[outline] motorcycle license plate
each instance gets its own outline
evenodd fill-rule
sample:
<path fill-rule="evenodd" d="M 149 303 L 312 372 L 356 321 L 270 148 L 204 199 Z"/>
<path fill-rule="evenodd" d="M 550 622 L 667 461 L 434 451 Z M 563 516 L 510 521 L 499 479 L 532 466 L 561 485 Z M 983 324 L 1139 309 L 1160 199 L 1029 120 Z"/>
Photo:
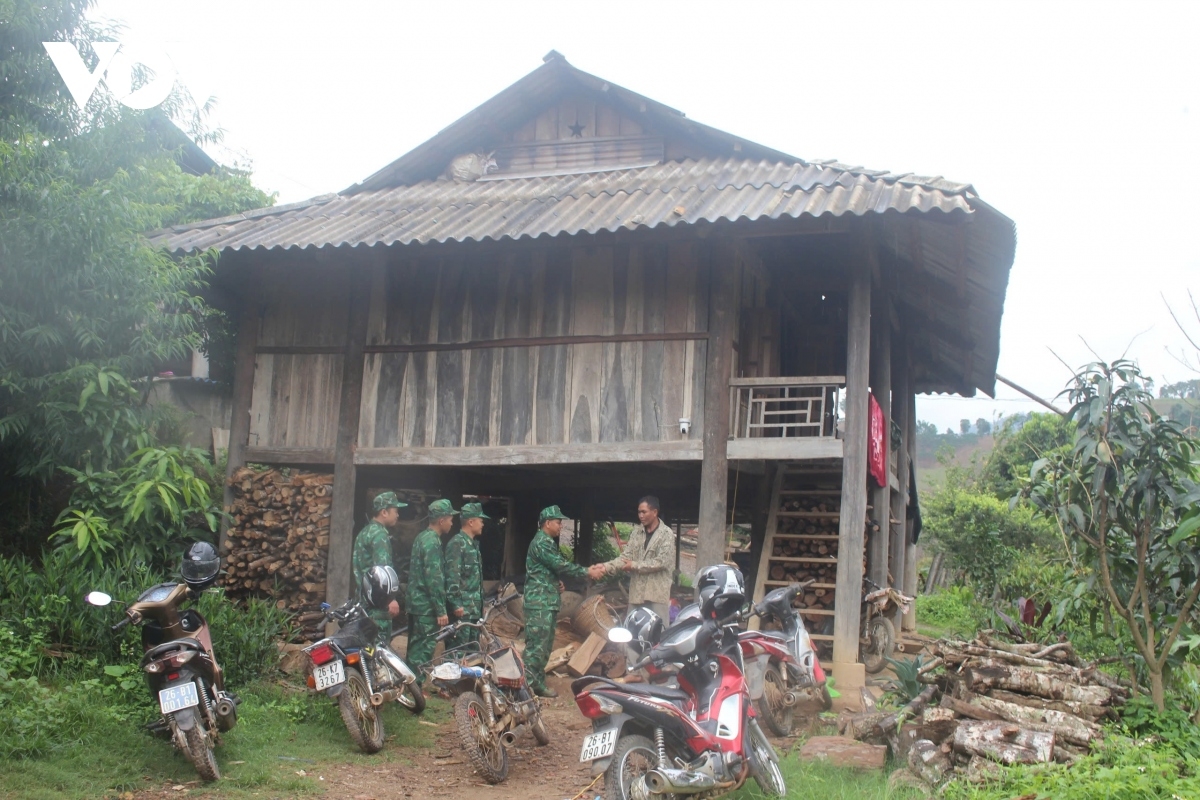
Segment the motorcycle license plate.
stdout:
<path fill-rule="evenodd" d="M 324 690 L 342 683 L 346 681 L 343 664 L 340 660 L 336 660 L 328 664 L 314 668 L 313 674 L 315 683 L 315 688 L 319 691 Z"/>
<path fill-rule="evenodd" d="M 585 762 L 611 756 L 615 750 L 617 738 L 617 728 L 611 728 L 588 735 L 584 740 L 580 761 Z"/>
<path fill-rule="evenodd" d="M 161 712 L 165 715 L 190 707 L 197 706 L 199 702 L 197 690 L 193 682 L 186 683 L 159 690 L 159 699 Z"/>

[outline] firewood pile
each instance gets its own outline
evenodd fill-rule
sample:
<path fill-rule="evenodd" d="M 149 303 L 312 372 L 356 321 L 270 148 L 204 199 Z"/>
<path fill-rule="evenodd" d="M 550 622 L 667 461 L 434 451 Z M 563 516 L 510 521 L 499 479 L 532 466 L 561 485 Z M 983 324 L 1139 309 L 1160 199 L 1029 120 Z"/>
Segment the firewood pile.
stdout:
<path fill-rule="evenodd" d="M 242 467 L 229 478 L 235 496 L 230 511 L 232 519 L 222 554 L 225 569 L 222 581 L 230 598 L 267 597 L 275 600 L 277 607 L 295 613 L 305 638 L 321 636 L 323 615 L 317 608 L 326 596 L 326 571 L 333 475 L 293 471 L 288 474 L 276 469 L 259 472 Z"/>
<path fill-rule="evenodd" d="M 860 713 L 843 712 L 838 722 L 841 733 L 863 741 L 889 745 L 897 759 L 906 762 L 911 772 L 934 788 L 957 776 L 979 781 L 992 777 L 1002 766 L 1053 762 L 1072 763 L 1103 735 L 1100 720 L 1114 717 L 1131 693 L 1126 685 L 1078 658 L 1069 641 L 1048 645 L 1004 642 L 987 631 L 970 642 L 941 639 L 932 646 L 933 660 L 921 666 L 918 678 L 925 690 L 899 711 L 885 714 L 872 708 Z"/>

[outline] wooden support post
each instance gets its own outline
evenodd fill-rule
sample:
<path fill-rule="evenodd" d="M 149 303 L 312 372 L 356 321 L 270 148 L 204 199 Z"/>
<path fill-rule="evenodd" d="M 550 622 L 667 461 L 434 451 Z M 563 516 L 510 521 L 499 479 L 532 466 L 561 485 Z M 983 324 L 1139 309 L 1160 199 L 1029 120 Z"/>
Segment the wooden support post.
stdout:
<path fill-rule="evenodd" d="M 865 248 L 872 246 L 869 229 L 859 229 L 864 245 L 857 254 L 851 270 L 847 314 L 848 323 L 846 413 L 835 606 L 833 668 L 842 692 L 865 683 L 865 675 L 858 661 L 866 505 L 868 390 L 870 334 L 871 322 L 870 314 L 871 276 Z"/>
<path fill-rule="evenodd" d="M 888 302 L 886 293 L 881 291 L 874 299 L 879 313 L 873 315 L 877 322 L 872 329 L 872 348 L 870 356 L 871 391 L 883 413 L 885 450 L 890 454 L 891 413 L 891 334 L 890 315 L 885 310 Z M 872 490 L 872 518 L 878 530 L 871 533 L 869 544 L 869 572 L 871 580 L 880 587 L 888 586 L 888 541 L 891 500 L 890 481 L 885 478 L 885 485 Z M 885 472 L 890 472 L 890 458 L 885 463 Z"/>
<path fill-rule="evenodd" d="M 908 353 L 902 339 L 893 350 L 894 366 L 892 373 L 893 406 L 891 411 L 901 427 L 901 442 L 897 453 L 898 489 L 891 497 L 891 516 L 894 521 L 890 526 L 890 570 L 892 577 L 892 585 L 902 591 L 906 574 L 905 565 L 907 529 L 906 515 L 909 481 L 909 442 L 912 432 L 909 423 L 908 405 L 911 401 L 909 386 Z M 898 611 L 895 621 L 898 630 L 902 622 L 902 615 Z"/>
<path fill-rule="evenodd" d="M 911 525 L 905 524 L 905 571 L 902 591 L 906 594 L 915 597 L 917 593 L 917 545 L 911 542 Z M 907 423 L 908 437 L 907 446 L 909 460 L 914 459 L 916 452 L 916 422 L 915 397 L 910 380 L 908 392 L 907 415 Z M 904 631 L 916 631 L 916 608 L 915 603 L 904 617 L 902 627 Z"/>
<path fill-rule="evenodd" d="M 595 522 L 595 504 L 593 495 L 589 492 L 585 497 L 583 502 L 579 527 L 576 533 L 575 552 L 575 563 L 585 566 L 590 566 L 593 562 L 593 542 Z"/>
<path fill-rule="evenodd" d="M 725 527 L 727 523 L 728 465 L 727 456 L 730 408 L 730 382 L 733 359 L 733 341 L 737 324 L 736 287 L 737 272 L 737 245 L 732 239 L 718 239 L 713 242 L 710 270 L 709 334 L 705 372 L 703 450 L 700 489 L 699 527 L 696 566 L 698 570 L 725 561 Z"/>
<path fill-rule="evenodd" d="M 327 565 L 327 602 L 336 607 L 350 597 L 352 549 L 355 533 L 354 511 L 356 492 L 356 468 L 354 464 L 354 453 L 357 447 L 364 366 L 364 350 L 367 333 L 370 279 L 366 264 L 349 264 L 342 267 L 353 269 L 347 332 L 338 415 L 338 425 L 334 455 L 334 478 L 331 508 L 330 537 Z"/>
<path fill-rule="evenodd" d="M 782 471 L 776 462 L 767 461 L 765 465 L 764 474 L 759 478 L 752 509 L 750 562 L 753 572 L 745 576 L 747 586 L 757 588 L 760 584 L 758 572 L 762 569 L 761 559 L 767 534 L 767 524 L 770 513 L 776 473 Z M 755 602 L 762 598 L 752 594 Z"/>
<path fill-rule="evenodd" d="M 244 465 L 250 427 L 250 409 L 252 401 L 260 320 L 259 296 L 257 282 L 252 279 L 243 297 L 238 316 L 238 339 L 235 357 L 230 432 L 227 456 L 226 479 L 223 494 L 223 506 L 226 514 L 230 513 L 234 499 L 233 491 L 228 482 L 233 473 Z M 220 552 L 224 554 L 224 546 L 229 526 L 229 516 L 224 516 L 221 521 L 219 538 Z"/>

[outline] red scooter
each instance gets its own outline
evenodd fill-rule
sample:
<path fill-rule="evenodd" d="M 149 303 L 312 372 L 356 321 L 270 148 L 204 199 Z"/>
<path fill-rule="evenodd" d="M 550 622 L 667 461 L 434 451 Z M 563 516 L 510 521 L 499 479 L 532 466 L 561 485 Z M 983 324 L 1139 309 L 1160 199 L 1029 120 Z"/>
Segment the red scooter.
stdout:
<path fill-rule="evenodd" d="M 627 684 L 589 676 L 576 680 L 571 687 L 580 711 L 593 721 L 593 733 L 585 738 L 580 761 L 592 761 L 593 775 L 605 771 L 605 800 L 649 800 L 657 795 L 699 794 L 710 798 L 738 789 L 752 775 L 768 796 L 786 797 L 786 787 L 775 751 L 758 725 L 746 682 L 736 630 L 728 628 L 725 621 L 700 617 L 677 622 L 631 671 L 650 665 L 659 668 L 669 664 L 678 667 L 679 689 L 652 684 Z M 625 628 L 613 628 L 608 635 L 611 641 L 625 643 L 633 638 Z"/>
<path fill-rule="evenodd" d="M 814 711 L 826 711 L 833 705 L 825 675 L 799 613 L 793 606 L 794 600 L 811 582 L 774 589 L 742 617 L 757 615 L 764 619 L 776 619 L 782 628 L 778 631 L 748 630 L 738 634 L 751 696 L 759 715 L 773 732 L 780 736 L 790 736 L 793 730 L 794 711 L 797 706 Z"/>

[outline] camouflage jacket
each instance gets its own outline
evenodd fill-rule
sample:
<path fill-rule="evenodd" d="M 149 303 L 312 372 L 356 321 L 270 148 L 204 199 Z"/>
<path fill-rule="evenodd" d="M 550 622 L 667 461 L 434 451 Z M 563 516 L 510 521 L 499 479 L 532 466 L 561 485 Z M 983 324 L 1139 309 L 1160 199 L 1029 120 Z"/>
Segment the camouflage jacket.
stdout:
<path fill-rule="evenodd" d="M 408 590 L 406 601 L 406 610 L 409 615 L 438 617 L 446 614 L 446 585 L 443 567 L 443 552 L 438 534 L 431 529 L 426 529 L 419 534 L 413 544 L 410 560 Z"/>
<path fill-rule="evenodd" d="M 527 573 L 524 591 L 524 606 L 531 609 L 558 610 L 562 602 L 557 584 L 563 577 L 582 578 L 588 574 L 586 568 L 566 560 L 560 551 L 558 542 L 539 529 L 528 549 L 526 569 Z"/>
<path fill-rule="evenodd" d="M 458 608 L 464 609 L 464 620 L 475 622 L 482 616 L 482 572 L 480 551 L 477 541 L 464 532 L 460 531 L 446 544 L 444 560 L 448 608 L 452 611 Z"/>
<path fill-rule="evenodd" d="M 635 528 L 622 554 L 615 559 L 604 564 L 607 575 L 624 574 L 620 566 L 626 558 L 634 564 L 630 572 L 629 601 L 632 606 L 646 602 L 669 603 L 675 560 L 675 532 L 660 520 L 658 526 L 652 535 L 646 535 L 644 530 L 639 526 Z"/>
<path fill-rule="evenodd" d="M 372 521 L 358 533 L 354 544 L 352 556 L 352 568 L 354 584 L 353 595 L 362 601 L 361 585 L 363 576 L 374 566 L 392 566 L 392 559 L 390 535 L 386 527 L 376 521 Z"/>

